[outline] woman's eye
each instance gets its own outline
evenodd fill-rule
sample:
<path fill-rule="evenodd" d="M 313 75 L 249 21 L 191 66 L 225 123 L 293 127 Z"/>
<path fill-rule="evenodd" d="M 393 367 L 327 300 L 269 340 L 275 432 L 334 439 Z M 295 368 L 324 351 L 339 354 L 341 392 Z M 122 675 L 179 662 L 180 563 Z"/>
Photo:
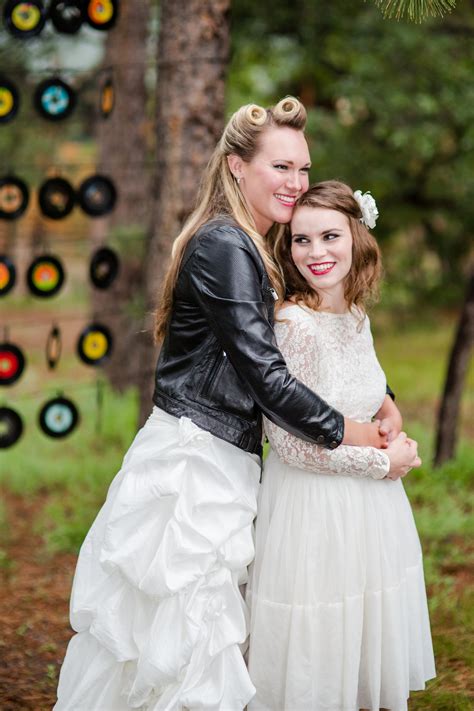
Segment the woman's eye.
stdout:
<path fill-rule="evenodd" d="M 331 234 L 333 233 L 325 235 L 323 239 L 326 241 L 331 241 L 339 236 L 336 234 Z"/>
<path fill-rule="evenodd" d="M 288 166 L 284 164 L 277 164 L 273 166 L 278 169 L 287 170 L 288 168 Z"/>
<path fill-rule="evenodd" d="M 306 244 L 310 241 L 307 238 L 303 237 L 295 237 L 293 240 L 294 243 L 299 244 Z"/>
<path fill-rule="evenodd" d="M 310 170 L 310 167 L 305 167 L 301 169 L 300 172 L 307 174 L 309 174 Z"/>

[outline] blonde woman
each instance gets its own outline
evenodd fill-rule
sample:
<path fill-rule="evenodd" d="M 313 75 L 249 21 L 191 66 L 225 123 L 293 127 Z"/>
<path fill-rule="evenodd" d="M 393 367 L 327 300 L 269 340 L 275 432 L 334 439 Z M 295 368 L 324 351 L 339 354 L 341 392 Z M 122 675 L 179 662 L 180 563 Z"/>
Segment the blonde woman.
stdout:
<path fill-rule="evenodd" d="M 60 676 L 56 710 L 115 711 L 136 708 L 158 711 L 187 709 L 242 710 L 255 692 L 238 646 L 247 638 L 247 609 L 239 589 L 254 554 L 252 529 L 260 477 L 261 413 L 298 436 L 331 449 L 344 443 L 382 446 L 385 438 L 376 423 L 362 425 L 348 420 L 290 375 L 275 342 L 272 327 L 275 299 L 284 297 L 282 279 L 265 246 L 275 223 L 289 222 L 295 202 L 308 187 L 309 154 L 304 136 L 305 108 L 295 99 L 287 98 L 268 111 L 255 105 L 244 106 L 232 116 L 206 170 L 195 210 L 175 242 L 157 317 L 157 338 L 163 342 L 156 373 L 153 413 L 136 437 L 81 549 L 71 599 L 71 624 L 77 633 L 71 640 Z M 415 445 L 407 450 L 398 444 L 399 456 L 392 466 L 404 469 L 417 463 Z M 386 430 L 397 427 L 397 410 L 389 398 L 379 414 Z"/>
<path fill-rule="evenodd" d="M 253 711 L 356 711 L 360 709 L 406 711 L 410 690 L 421 689 L 435 674 L 419 538 L 400 476 L 405 473 L 390 469 L 392 449 L 341 446 L 332 451 L 302 440 L 266 418 L 265 428 L 272 446 L 264 467 L 256 530 L 256 555 L 248 595 L 251 605 L 249 672 L 258 692 L 248 707 Z M 347 416 L 368 423 L 384 401 L 387 381 L 375 354 L 365 305 L 377 289 L 380 273 L 380 251 L 366 225 L 374 226 L 376 211 L 370 195 L 362 196 L 341 182 L 329 181 L 314 185 L 299 199 L 288 231 L 275 243 L 275 255 L 284 272 L 288 297 L 277 316 L 276 337 L 291 372 Z M 408 449 L 411 441 L 402 434 Z"/>

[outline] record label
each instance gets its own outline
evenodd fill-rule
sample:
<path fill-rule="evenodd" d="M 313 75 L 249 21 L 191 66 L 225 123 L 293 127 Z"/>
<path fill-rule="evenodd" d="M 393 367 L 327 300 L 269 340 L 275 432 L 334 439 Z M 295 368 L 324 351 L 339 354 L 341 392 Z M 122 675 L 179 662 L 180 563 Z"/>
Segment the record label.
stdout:
<path fill-rule="evenodd" d="M 19 108 L 19 95 L 17 90 L 13 83 L 2 77 L 0 80 L 0 123 L 6 123 L 14 118 Z"/>
<path fill-rule="evenodd" d="M 89 25 L 95 29 L 103 31 L 106 31 L 112 28 L 117 19 L 118 11 L 118 4 L 117 0 L 88 0 L 86 8 L 86 19 Z"/>
<path fill-rule="evenodd" d="M 98 289 L 106 289 L 111 285 L 118 275 L 120 264 L 119 258 L 115 252 L 109 248 L 104 247 L 98 249 L 93 255 L 90 262 L 89 275 L 92 282 Z"/>
<path fill-rule="evenodd" d="M 14 287 L 16 280 L 16 269 L 12 261 L 8 257 L 4 255 L 0 255 L 0 297 L 5 295 Z"/>
<path fill-rule="evenodd" d="M 31 0 L 28 2 L 20 2 L 17 0 L 7 0 L 3 13 L 6 26 L 10 33 L 21 38 L 28 38 L 39 34 L 42 30 L 46 21 L 46 13 L 42 0 Z"/>
<path fill-rule="evenodd" d="M 71 114 L 75 107 L 76 103 L 76 95 L 72 88 L 65 82 L 58 78 L 45 80 L 38 85 L 35 91 L 34 98 L 34 104 L 39 113 L 45 118 L 52 121 L 57 121 L 65 119 Z"/>
<path fill-rule="evenodd" d="M 30 290 L 34 295 L 41 297 L 50 297 L 56 294 L 61 288 L 64 282 L 65 276 L 64 270 L 60 261 L 55 257 L 51 255 L 44 255 L 34 260 L 30 266 L 27 273 L 27 283 Z"/>
<path fill-rule="evenodd" d="M 0 219 L 13 220 L 21 216 L 27 208 L 29 200 L 29 192 L 25 183 L 21 179 L 8 176 L 0 179 Z"/>
<path fill-rule="evenodd" d="M 57 397 L 50 400 L 43 405 L 39 414 L 39 424 L 44 433 L 53 438 L 60 438 L 68 436 L 76 427 L 79 421 L 79 413 L 74 403 L 69 399 L 62 397 Z"/>
<path fill-rule="evenodd" d="M 40 207 L 44 215 L 52 219 L 57 220 L 63 219 L 72 212 L 75 202 L 75 192 L 71 184 L 66 180 L 62 178 L 56 177 L 47 180 L 41 185 L 38 198 Z"/>
<path fill-rule="evenodd" d="M 112 211 L 116 203 L 117 197 L 117 192 L 112 180 L 105 176 L 96 174 L 83 181 L 78 191 L 78 200 L 83 211 L 92 217 L 100 217 Z"/>
<path fill-rule="evenodd" d="M 0 343 L 0 386 L 11 385 L 15 383 L 22 375 L 25 365 L 25 359 L 21 349 L 11 343 L 5 342 Z"/>
<path fill-rule="evenodd" d="M 103 363 L 110 355 L 112 349 L 113 341 L 112 336 L 108 328 L 98 323 L 94 323 L 85 328 L 80 334 L 77 346 L 78 357 L 86 364 L 95 366 Z"/>

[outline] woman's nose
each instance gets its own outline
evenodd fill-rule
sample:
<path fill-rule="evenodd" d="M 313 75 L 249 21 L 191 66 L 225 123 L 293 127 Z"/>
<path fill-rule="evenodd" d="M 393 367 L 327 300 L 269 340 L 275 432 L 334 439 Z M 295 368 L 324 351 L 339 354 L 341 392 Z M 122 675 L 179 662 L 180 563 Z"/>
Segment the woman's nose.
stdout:
<path fill-rule="evenodd" d="M 317 240 L 311 241 L 309 256 L 316 261 L 317 261 L 326 256 L 327 251 L 326 246 L 324 242 Z"/>
<path fill-rule="evenodd" d="M 288 172 L 287 182 L 288 188 L 291 188 L 292 190 L 301 191 L 303 190 L 302 175 L 301 177 L 300 171 L 295 169 Z"/>

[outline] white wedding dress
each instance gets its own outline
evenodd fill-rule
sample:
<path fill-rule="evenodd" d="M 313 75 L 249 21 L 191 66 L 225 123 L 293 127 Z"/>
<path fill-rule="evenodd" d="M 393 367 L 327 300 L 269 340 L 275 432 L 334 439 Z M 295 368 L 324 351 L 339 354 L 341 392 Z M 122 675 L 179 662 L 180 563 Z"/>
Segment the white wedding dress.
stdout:
<path fill-rule="evenodd" d="M 247 567 L 254 556 L 252 529 L 260 477 L 260 457 L 247 453 L 199 428 L 189 418 L 176 418 L 156 408 L 138 433 L 110 487 L 106 501 L 91 528 L 80 551 L 71 598 L 71 623 L 77 634 L 71 639 L 61 671 L 55 711 L 183 711 L 241 711 L 255 692 L 240 650 L 248 635 L 248 611 L 238 586 L 247 581 Z"/>
<path fill-rule="evenodd" d="M 258 692 L 249 705 L 251 711 L 356 711 L 360 709 L 405 711 L 410 690 L 422 689 L 435 672 L 420 546 L 412 512 L 401 481 L 384 478 L 389 468 L 388 456 L 378 449 L 343 446 L 331 451 L 306 442 L 265 421 L 271 449 L 265 464 L 259 499 L 256 533 L 256 557 L 248 590 L 251 618 L 249 672 Z M 378 411 L 385 397 L 386 379 L 375 355 L 368 318 L 357 313 L 331 314 L 293 305 L 280 310 L 276 327 L 277 340 L 291 372 L 349 418 L 366 423 Z"/>

